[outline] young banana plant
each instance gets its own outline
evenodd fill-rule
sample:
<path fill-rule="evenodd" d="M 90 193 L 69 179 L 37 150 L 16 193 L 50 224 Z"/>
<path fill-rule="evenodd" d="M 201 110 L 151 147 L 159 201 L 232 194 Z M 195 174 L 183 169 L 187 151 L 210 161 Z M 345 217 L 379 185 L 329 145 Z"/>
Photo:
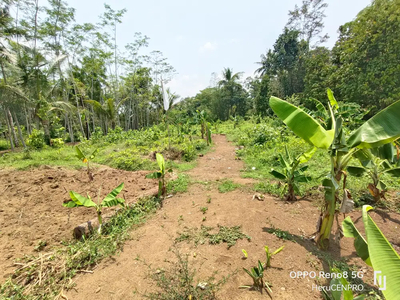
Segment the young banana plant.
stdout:
<path fill-rule="evenodd" d="M 311 177 L 306 176 L 302 173 L 309 167 L 305 166 L 300 167 L 300 165 L 305 163 L 309 161 L 315 153 L 318 148 L 314 147 L 302 154 L 293 159 L 292 158 L 286 146 L 285 147 L 286 159 L 279 153 L 279 160 L 283 171 L 280 172 L 273 169 L 269 172 L 276 178 L 284 181 L 285 183 L 281 190 L 281 196 L 287 191 L 285 199 L 287 201 L 296 201 L 296 194 L 299 195 L 300 194 L 300 190 L 297 183 L 306 182 L 311 181 Z"/>
<path fill-rule="evenodd" d="M 266 253 L 266 263 L 265 268 L 267 268 L 271 267 L 271 263 L 272 257 L 280 252 L 284 249 L 284 246 L 282 246 L 273 252 L 270 252 L 268 246 L 264 246 L 264 249 Z"/>
<path fill-rule="evenodd" d="M 368 184 L 368 189 L 376 202 L 380 201 L 381 197 L 385 199 L 385 195 L 387 184 L 382 179 L 382 174 L 387 174 L 396 177 L 400 177 L 400 166 L 397 165 L 400 161 L 396 159 L 394 154 L 395 148 L 391 143 L 387 144 L 375 149 L 363 149 L 357 152 L 355 156 L 360 162 L 361 166 L 348 166 L 347 169 L 348 173 L 353 176 L 360 177 L 366 174 L 371 178 L 372 182 Z"/>
<path fill-rule="evenodd" d="M 259 261 L 258 260 L 258 265 L 250 269 L 250 271 L 245 268 L 242 269 L 251 277 L 253 281 L 253 285 L 251 286 L 241 286 L 241 288 L 256 288 L 254 289 L 262 290 L 264 287 L 263 275 L 264 269 L 263 264 Z"/>
<path fill-rule="evenodd" d="M 159 168 L 159 170 L 150 174 L 146 175 L 146 178 L 158 179 L 159 183 L 159 188 L 158 195 L 159 199 L 161 196 L 164 197 L 166 196 L 166 187 L 165 178 L 166 172 L 172 172 L 172 169 L 170 169 L 166 170 L 166 166 L 164 158 L 162 154 L 158 153 L 156 153 L 156 158 Z"/>
<path fill-rule="evenodd" d="M 78 146 L 75 146 L 75 148 L 77 155 L 76 155 L 82 162 L 87 164 L 87 173 L 90 181 L 92 181 L 94 180 L 93 175 L 90 169 L 90 161 L 94 159 L 96 155 L 99 151 L 99 149 L 95 149 L 92 153 L 91 155 L 85 155 Z"/>
<path fill-rule="evenodd" d="M 94 207 L 96 210 L 99 224 L 98 233 L 101 234 L 101 230 L 103 222 L 102 221 L 102 209 L 105 207 L 110 207 L 119 205 L 124 206 L 125 200 L 121 198 L 115 197 L 120 193 L 124 186 L 124 183 L 122 183 L 113 190 L 100 202 L 100 199 L 98 199 L 97 203 L 93 201 L 89 195 L 85 197 L 75 192 L 71 191 L 69 192 L 71 200 L 69 202 L 63 203 L 63 206 L 68 208 L 77 207 L 88 207 L 86 208 Z"/>
<path fill-rule="evenodd" d="M 330 89 L 328 89 L 328 106 L 330 118 L 327 122 L 327 130 L 318 121 L 301 109 L 285 101 L 275 97 L 271 97 L 269 102 L 270 106 L 277 116 L 298 136 L 317 148 L 326 149 L 330 155 L 331 165 L 331 171 L 323 181 L 323 185 L 325 189 L 325 204 L 323 208 L 319 219 L 317 228 L 318 230 L 317 243 L 320 248 L 327 249 L 329 245 L 329 240 L 331 233 L 337 206 L 339 202 L 339 195 L 340 183 L 343 177 L 343 192 L 346 193 L 345 188 L 346 175 L 345 170 L 351 158 L 359 149 L 372 148 L 377 147 L 392 142 L 400 137 L 400 101 L 396 102 L 384 109 L 367 121 L 357 129 L 347 138 L 343 123 L 343 117 L 336 113 L 339 106 Z"/>

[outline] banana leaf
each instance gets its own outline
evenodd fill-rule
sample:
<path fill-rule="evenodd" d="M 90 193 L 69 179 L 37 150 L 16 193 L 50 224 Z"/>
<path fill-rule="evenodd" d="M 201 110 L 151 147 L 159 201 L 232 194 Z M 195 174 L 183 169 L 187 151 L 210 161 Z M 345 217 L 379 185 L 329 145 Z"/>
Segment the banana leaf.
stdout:
<path fill-rule="evenodd" d="M 354 132 L 350 136 L 347 143 L 350 148 L 356 147 L 363 148 L 372 148 L 376 147 L 392 142 L 400 137 L 400 101 L 397 101 L 383 110 L 367 121 Z"/>
<path fill-rule="evenodd" d="M 349 216 L 344 219 L 342 223 L 343 233 L 345 237 L 354 238 L 354 245 L 358 256 L 364 260 L 364 262 L 370 266 L 372 266 L 371 263 L 368 250 L 368 244 L 367 242 L 355 226 L 350 217 L 351 216 Z"/>
<path fill-rule="evenodd" d="M 120 185 L 113 190 L 103 199 L 102 204 L 102 205 L 107 206 L 109 206 L 106 203 L 114 200 L 116 197 L 122 190 L 124 186 L 124 183 L 121 183 Z M 111 206 L 113 206 L 112 204 Z"/>
<path fill-rule="evenodd" d="M 386 170 L 382 173 L 387 173 L 395 177 L 400 177 L 400 167 L 396 167 L 398 168 L 394 168 L 387 170 Z"/>
<path fill-rule="evenodd" d="M 328 87 L 327 92 L 328 98 L 333 109 L 339 109 L 339 106 L 335 98 L 331 89 L 329 88 Z"/>
<path fill-rule="evenodd" d="M 87 198 L 75 192 L 71 191 L 69 193 L 72 200 L 66 203 L 63 203 L 64 208 L 65 207 L 69 207 L 69 208 L 81 206 L 88 207 L 96 207 L 96 203 L 95 203 L 89 198 Z"/>
<path fill-rule="evenodd" d="M 271 173 L 275 178 L 284 180 L 285 178 L 286 180 L 286 176 L 284 174 L 277 171 L 273 169 L 270 171 L 270 175 Z"/>
<path fill-rule="evenodd" d="M 75 146 L 75 148 L 77 155 L 78 159 L 83 160 L 81 161 L 85 162 L 86 158 L 84 154 L 82 152 L 78 146 Z"/>
<path fill-rule="evenodd" d="M 163 175 L 165 172 L 165 161 L 162 154 L 158 153 L 156 153 L 156 159 L 161 172 Z"/>
<path fill-rule="evenodd" d="M 364 205 L 362 215 L 367 237 L 369 254 L 374 271 L 380 271 L 382 276 L 386 276 L 386 289 L 381 291 L 387 300 L 398 299 L 400 294 L 400 257 L 369 215 L 367 212 L 373 208 L 368 205 Z"/>
<path fill-rule="evenodd" d="M 318 148 L 328 149 L 333 141 L 334 133 L 330 131 L 325 130 L 316 120 L 306 113 L 301 109 L 285 101 L 275 97 L 271 97 L 269 103 L 270 106 L 277 116 L 297 135 L 312 145 Z"/>
<path fill-rule="evenodd" d="M 366 172 L 365 168 L 361 167 L 353 166 L 348 166 L 347 169 L 348 173 L 353 176 L 358 177 L 359 177 L 363 176 Z"/>
<path fill-rule="evenodd" d="M 317 149 L 318 148 L 314 147 L 310 149 L 309 150 L 302 154 L 297 157 L 297 161 L 298 159 L 301 165 L 302 164 L 308 162 L 312 157 L 315 153 Z"/>

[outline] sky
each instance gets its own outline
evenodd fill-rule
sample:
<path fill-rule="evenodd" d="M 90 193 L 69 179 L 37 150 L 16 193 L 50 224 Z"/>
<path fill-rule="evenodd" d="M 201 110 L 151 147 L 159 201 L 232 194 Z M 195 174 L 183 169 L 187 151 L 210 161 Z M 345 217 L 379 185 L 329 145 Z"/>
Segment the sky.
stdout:
<path fill-rule="evenodd" d="M 234 0 L 144 0 L 140 1 L 126 0 L 108 0 L 107 3 L 115 10 L 126 8 L 127 12 L 123 18 L 123 23 L 118 26 L 118 45 L 121 47 L 134 40 L 134 32 L 139 32 L 150 37 L 148 50 L 157 50 L 161 51 L 178 73 L 168 84 L 172 91 L 183 97 L 192 96 L 210 85 L 211 75 L 214 72 L 220 75 L 223 69 L 229 67 L 235 72 L 243 72 L 243 79 L 254 74 L 261 54 L 265 54 L 272 46 L 288 21 L 288 11 L 301 4 L 301 0 L 283 0 L 279 1 L 265 0 L 248 0 L 244 1 Z M 359 11 L 370 4 L 371 0 L 327 0 L 328 6 L 325 12 L 325 31 L 331 38 L 323 45 L 331 48 L 337 39 L 339 26 L 354 19 Z M 95 0 L 65 0 L 68 4 L 76 9 L 76 22 L 81 23 L 89 22 L 96 23 L 104 10 L 103 1 Z"/>

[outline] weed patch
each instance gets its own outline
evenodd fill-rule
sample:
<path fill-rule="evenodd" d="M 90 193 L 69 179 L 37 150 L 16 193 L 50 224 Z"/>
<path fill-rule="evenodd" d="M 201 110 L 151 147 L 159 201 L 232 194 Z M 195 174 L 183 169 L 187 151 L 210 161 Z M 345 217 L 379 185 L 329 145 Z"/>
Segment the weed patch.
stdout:
<path fill-rule="evenodd" d="M 189 241 L 187 242 L 193 241 L 197 247 L 198 244 L 203 244 L 207 241 L 212 245 L 223 243 L 227 243 L 228 249 L 236 244 L 236 241 L 240 239 L 247 239 L 249 242 L 252 238 L 241 231 L 241 226 L 235 226 L 231 227 L 219 226 L 219 231 L 215 234 L 211 234 L 210 232 L 214 228 L 208 227 L 202 225 L 200 229 L 196 228 L 185 228 L 183 233 L 180 233 L 179 237 L 175 239 L 176 242 Z"/>
<path fill-rule="evenodd" d="M 167 193 L 182 193 L 187 191 L 190 181 L 190 179 L 188 175 L 184 174 L 179 174 L 177 179 L 169 181 L 167 184 Z"/>
<path fill-rule="evenodd" d="M 209 300 L 216 299 L 215 294 L 228 279 L 231 276 L 224 277 L 217 282 L 215 278 L 216 273 L 209 277 L 198 281 L 195 280 L 196 274 L 196 270 L 188 263 L 188 255 L 183 255 L 177 250 L 171 250 L 175 255 L 178 260 L 174 262 L 168 261 L 169 266 L 166 270 L 162 269 L 153 269 L 148 264 L 151 279 L 155 282 L 158 289 L 158 291 L 149 293 L 144 295 L 145 298 L 157 300 L 194 299 L 198 299 Z"/>
<path fill-rule="evenodd" d="M 224 180 L 218 187 L 219 192 L 224 193 L 232 191 L 239 187 L 240 187 L 240 185 L 235 183 L 231 180 Z"/>

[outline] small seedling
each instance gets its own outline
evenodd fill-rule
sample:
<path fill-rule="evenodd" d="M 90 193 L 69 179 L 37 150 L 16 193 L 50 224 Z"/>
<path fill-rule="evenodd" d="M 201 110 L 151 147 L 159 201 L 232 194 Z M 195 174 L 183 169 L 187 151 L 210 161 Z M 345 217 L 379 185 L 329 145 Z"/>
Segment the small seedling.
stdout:
<path fill-rule="evenodd" d="M 241 250 L 244 256 L 243 258 L 246 259 L 248 258 L 248 254 L 246 250 L 244 249 Z"/>
<path fill-rule="evenodd" d="M 201 206 L 200 211 L 204 214 L 207 212 L 208 208 L 209 207 L 202 207 Z"/>
<path fill-rule="evenodd" d="M 38 246 L 35 246 L 34 250 L 40 252 L 38 251 L 42 251 L 47 245 L 47 241 L 43 240 L 45 241 L 40 240 L 37 245 Z"/>
<path fill-rule="evenodd" d="M 160 170 L 146 175 L 146 178 L 158 179 L 159 181 L 159 188 L 158 197 L 160 198 L 161 196 L 164 197 L 166 196 L 166 187 L 165 178 L 166 172 L 173 172 L 171 168 L 166 171 L 166 166 L 164 158 L 162 154 L 158 153 L 156 153 L 156 159 Z"/>
<path fill-rule="evenodd" d="M 208 205 L 210 202 L 211 204 L 211 197 L 209 196 L 207 200 Z"/>
<path fill-rule="evenodd" d="M 63 206 L 68 208 L 84 206 L 82 207 L 94 207 L 96 210 L 99 224 L 98 233 L 101 234 L 102 222 L 102 211 L 103 207 L 110 207 L 119 205 L 124 206 L 125 200 L 120 198 L 115 197 L 120 193 L 124 186 L 124 183 L 122 183 L 112 191 L 103 199 L 101 203 L 98 197 L 98 203 L 93 202 L 90 196 L 85 197 L 79 194 L 72 191 L 69 192 L 70 196 L 72 200 L 66 203 L 63 203 Z M 100 197 L 100 191 L 97 196 Z"/>
<path fill-rule="evenodd" d="M 283 250 L 284 246 L 283 246 L 279 248 L 275 251 L 271 253 L 268 246 L 266 246 L 264 247 L 266 254 L 266 264 L 265 268 L 267 268 L 271 267 L 271 263 L 272 257 L 273 256 L 277 254 Z"/>
<path fill-rule="evenodd" d="M 178 219 L 178 222 L 181 221 L 185 220 L 183 219 L 183 215 L 180 215 Z"/>
<path fill-rule="evenodd" d="M 258 265 L 252 268 L 251 269 L 250 271 L 244 268 L 243 268 L 246 273 L 253 279 L 253 285 L 251 286 L 240 286 L 240 288 L 244 288 L 255 289 L 259 290 L 261 292 L 264 287 L 271 297 L 272 291 L 268 283 L 263 281 L 263 273 L 265 269 L 264 268 L 263 264 L 259 261 L 258 260 Z"/>
<path fill-rule="evenodd" d="M 90 169 L 90 161 L 92 161 L 95 157 L 99 150 L 98 148 L 94 150 L 92 154 L 90 155 L 89 156 L 84 154 L 78 146 L 75 146 L 75 148 L 77 155 L 76 155 L 78 159 L 80 159 L 82 162 L 87 164 L 87 173 L 90 181 L 93 181 L 93 175 Z"/>
<path fill-rule="evenodd" d="M 202 222 L 206 221 L 206 217 L 203 217 L 202 221 L 204 221 Z"/>

